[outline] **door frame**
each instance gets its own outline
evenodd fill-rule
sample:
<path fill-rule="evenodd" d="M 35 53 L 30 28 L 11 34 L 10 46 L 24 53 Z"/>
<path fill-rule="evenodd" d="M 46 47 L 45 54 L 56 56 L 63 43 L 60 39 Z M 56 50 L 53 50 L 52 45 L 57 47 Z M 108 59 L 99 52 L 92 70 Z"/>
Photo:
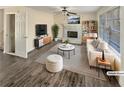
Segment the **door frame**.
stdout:
<path fill-rule="evenodd" d="M 9 33 L 8 30 L 9 32 L 7 25 L 8 27 L 9 22 L 8 24 L 8 15 L 13 14 L 17 15 L 16 14 L 18 13 L 14 12 L 6 12 L 8 13 L 4 13 L 4 53 L 12 55 L 16 55 L 16 53 L 13 53 L 9 52 L 9 47 L 7 43 L 9 43 Z M 16 45 L 15 43 L 15 47 L 16 49 Z M 16 27 L 15 26 L 15 28 L 16 28 Z M 16 33 L 16 30 L 15 31 Z M 15 33 L 15 35 L 16 35 L 16 34 Z"/>
<path fill-rule="evenodd" d="M 1 23 L 0 21 L 1 25 L 1 30 L 0 28 L 1 34 L 0 32 L 1 36 L 0 39 L 1 37 L 1 45 L 0 50 L 4 50 L 4 9 L 2 9 L 0 10 L 1 16 L 1 21 L 0 19 Z"/>
<path fill-rule="evenodd" d="M 4 29 L 4 44 L 5 42 L 4 49 L 4 53 L 13 55 L 18 56 L 24 58 L 28 58 L 27 47 L 27 14 L 25 10 L 24 11 L 18 10 L 11 10 L 11 11 L 9 10 L 7 11 L 5 11 L 4 14 L 4 26 L 5 24 Z M 7 44 L 8 46 L 7 41 L 8 43 L 7 39 L 8 41 L 7 36 L 8 36 L 7 33 L 7 14 L 15 14 L 15 53 L 10 53 L 6 50 L 8 50 L 8 47 Z M 20 34 L 21 33 L 23 34 Z"/>

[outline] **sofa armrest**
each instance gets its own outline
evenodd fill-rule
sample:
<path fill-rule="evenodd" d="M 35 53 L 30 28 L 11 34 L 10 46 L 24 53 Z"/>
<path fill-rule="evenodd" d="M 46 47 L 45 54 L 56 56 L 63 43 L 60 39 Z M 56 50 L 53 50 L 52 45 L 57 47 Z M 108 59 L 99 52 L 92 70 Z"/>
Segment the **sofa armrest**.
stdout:
<path fill-rule="evenodd" d="M 91 66 L 95 66 L 96 68 L 96 57 L 101 57 L 102 53 L 103 52 L 95 51 L 89 51 L 89 60 L 88 58 L 89 62 L 90 67 Z"/>
<path fill-rule="evenodd" d="M 115 56 L 113 57 L 115 57 L 114 64 L 114 68 L 115 66 L 114 70 L 116 71 L 120 71 L 121 66 L 121 62 L 119 57 Z"/>
<path fill-rule="evenodd" d="M 113 55 L 114 54 L 109 53 L 105 53 L 105 60 L 106 60 L 111 63 L 111 67 L 113 68 L 110 69 L 114 70 L 115 68 L 115 59 Z"/>

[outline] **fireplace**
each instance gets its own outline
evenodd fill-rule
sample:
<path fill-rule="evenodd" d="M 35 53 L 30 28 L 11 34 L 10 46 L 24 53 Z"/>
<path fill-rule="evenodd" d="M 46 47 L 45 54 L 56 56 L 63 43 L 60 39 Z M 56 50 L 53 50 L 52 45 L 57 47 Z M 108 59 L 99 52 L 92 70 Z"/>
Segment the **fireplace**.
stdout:
<path fill-rule="evenodd" d="M 64 27 L 63 39 L 62 40 L 63 42 L 68 39 L 70 43 L 78 44 L 82 44 L 82 29 L 80 24 L 66 24 Z"/>
<path fill-rule="evenodd" d="M 72 38 L 78 38 L 78 32 L 74 31 L 67 31 L 67 37 Z"/>

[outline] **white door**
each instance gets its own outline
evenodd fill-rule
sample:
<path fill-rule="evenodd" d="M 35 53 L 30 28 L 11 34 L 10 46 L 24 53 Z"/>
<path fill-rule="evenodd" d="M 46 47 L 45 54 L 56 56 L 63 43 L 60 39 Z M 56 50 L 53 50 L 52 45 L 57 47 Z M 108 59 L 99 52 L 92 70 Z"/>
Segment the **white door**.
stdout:
<path fill-rule="evenodd" d="M 17 13 L 15 16 L 15 54 L 18 56 L 22 57 L 27 58 L 26 45 L 26 14 L 24 13 Z"/>
<path fill-rule="evenodd" d="M 8 47 L 10 47 L 9 40 L 10 39 L 9 36 L 10 29 L 9 28 L 10 22 L 9 18 L 9 14 L 5 14 L 4 19 L 5 20 L 4 23 L 4 53 L 9 53 L 10 48 Z"/>

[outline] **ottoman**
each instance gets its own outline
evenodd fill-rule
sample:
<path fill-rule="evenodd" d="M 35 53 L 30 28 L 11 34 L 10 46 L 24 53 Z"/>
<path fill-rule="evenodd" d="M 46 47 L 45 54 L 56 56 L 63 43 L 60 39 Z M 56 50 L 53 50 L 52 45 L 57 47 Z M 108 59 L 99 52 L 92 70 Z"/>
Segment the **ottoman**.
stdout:
<path fill-rule="evenodd" d="M 55 54 L 51 54 L 53 55 L 49 55 L 47 58 L 46 65 L 46 69 L 51 72 L 58 72 L 62 70 L 63 68 L 63 60 L 62 56 Z"/>

